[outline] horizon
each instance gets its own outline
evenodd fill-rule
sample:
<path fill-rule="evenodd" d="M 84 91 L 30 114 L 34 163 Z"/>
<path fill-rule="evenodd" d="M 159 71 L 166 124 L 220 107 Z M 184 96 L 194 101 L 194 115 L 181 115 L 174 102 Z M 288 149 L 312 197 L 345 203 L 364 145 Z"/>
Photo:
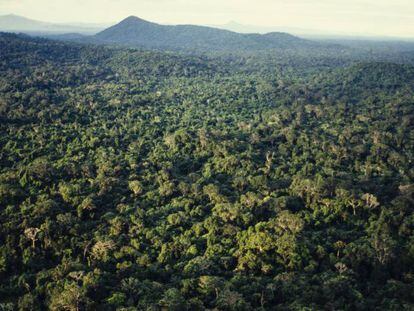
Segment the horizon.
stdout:
<path fill-rule="evenodd" d="M 57 22 L 49 20 L 42 20 L 27 16 L 21 15 L 14 13 L 9 13 L 7 14 L 0 14 L 0 17 L 13 16 L 13 17 L 22 18 L 38 22 L 63 26 L 74 26 L 95 28 L 97 29 L 102 28 L 100 31 L 115 25 L 130 17 L 135 17 L 146 21 L 163 25 L 189 25 L 211 27 L 241 33 L 259 33 L 263 34 L 273 32 L 283 32 L 305 37 L 323 39 L 341 39 L 350 40 L 399 41 L 414 42 L 414 35 L 405 37 L 401 36 L 366 34 L 341 33 L 329 32 L 324 32 L 319 30 L 285 26 L 264 26 L 249 24 L 245 24 L 235 20 L 230 20 L 222 24 L 212 24 L 166 23 L 152 20 L 135 15 L 128 15 L 118 20 L 105 23 L 82 21 Z M 240 29 L 255 29 L 255 31 L 250 31 L 250 32 L 234 30 L 226 27 L 230 27 L 231 26 L 240 27 Z"/>
<path fill-rule="evenodd" d="M 298 0 L 287 3 L 280 1 L 261 0 L 253 5 L 245 0 L 240 1 L 230 0 L 221 1 L 215 0 L 205 3 L 199 1 L 179 0 L 173 0 L 168 2 L 164 0 L 143 0 L 136 2 L 129 0 L 114 1 L 110 0 L 99 1 L 95 0 L 86 0 L 81 2 L 77 0 L 59 0 L 52 2 L 44 0 L 40 0 L 35 3 L 28 0 L 22 0 L 17 2 L 9 0 L 0 0 L 0 15 L 17 15 L 32 19 L 51 23 L 68 24 L 114 24 L 131 15 L 162 24 L 188 24 L 208 26 L 223 26 L 234 20 L 241 25 L 246 25 L 267 28 L 294 28 L 312 32 L 311 34 L 368 37 L 385 37 L 407 39 L 414 38 L 414 3 L 407 0 L 396 0 L 391 4 L 386 0 L 375 1 L 371 0 L 360 1 L 352 0 L 345 4 L 338 0 L 328 1 Z M 82 4 L 82 11 L 77 10 Z M 97 11 L 97 7 L 103 8 Z"/>

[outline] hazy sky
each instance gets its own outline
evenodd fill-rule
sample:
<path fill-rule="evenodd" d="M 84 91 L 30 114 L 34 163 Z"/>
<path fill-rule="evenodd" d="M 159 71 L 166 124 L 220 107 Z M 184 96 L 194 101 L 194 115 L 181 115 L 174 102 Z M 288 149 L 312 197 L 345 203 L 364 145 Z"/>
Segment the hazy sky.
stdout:
<path fill-rule="evenodd" d="M 263 26 L 280 26 L 320 30 L 330 33 L 414 37 L 414 0 L 0 0 L 0 15 L 13 13 L 40 20 L 56 22 L 78 22 L 111 23 L 122 19 L 130 15 L 134 15 L 156 22 L 176 24 L 188 23 L 195 24 L 224 24 L 231 20 L 245 24 Z"/>

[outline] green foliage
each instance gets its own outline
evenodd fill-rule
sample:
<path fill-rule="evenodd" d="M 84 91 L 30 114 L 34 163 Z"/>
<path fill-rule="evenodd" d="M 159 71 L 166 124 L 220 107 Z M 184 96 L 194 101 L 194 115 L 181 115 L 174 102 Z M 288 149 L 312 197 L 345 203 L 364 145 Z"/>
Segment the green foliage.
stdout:
<path fill-rule="evenodd" d="M 414 181 L 413 157 L 414 143 L 414 69 L 410 64 L 357 62 L 351 57 L 293 53 L 242 55 L 187 55 L 73 44 L 0 33 L 0 310 L 295 310 L 409 310 L 414 308 Z"/>

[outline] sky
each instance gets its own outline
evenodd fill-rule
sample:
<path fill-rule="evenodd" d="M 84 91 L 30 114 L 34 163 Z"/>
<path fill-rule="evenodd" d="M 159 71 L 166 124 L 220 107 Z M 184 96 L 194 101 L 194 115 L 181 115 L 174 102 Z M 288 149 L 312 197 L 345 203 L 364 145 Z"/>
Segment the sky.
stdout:
<path fill-rule="evenodd" d="M 75 22 L 112 24 L 128 16 L 133 15 L 159 23 L 178 24 L 218 25 L 234 21 L 242 24 L 273 27 L 290 27 L 315 30 L 324 33 L 346 35 L 354 35 L 385 36 L 414 38 L 414 0 L 0 0 L 0 15 L 9 14 L 16 14 L 31 18 L 50 22 L 71 23 Z"/>

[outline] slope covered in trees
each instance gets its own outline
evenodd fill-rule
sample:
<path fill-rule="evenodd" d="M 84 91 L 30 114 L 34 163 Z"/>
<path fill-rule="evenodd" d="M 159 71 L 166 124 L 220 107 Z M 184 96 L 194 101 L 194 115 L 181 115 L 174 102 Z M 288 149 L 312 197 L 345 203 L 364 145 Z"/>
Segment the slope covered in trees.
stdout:
<path fill-rule="evenodd" d="M 230 31 L 209 27 L 190 25 L 162 25 L 140 19 L 134 16 L 130 16 L 119 23 L 100 32 L 93 37 L 98 43 L 106 43 L 126 45 L 136 47 L 154 48 L 187 51 L 251 51 L 275 49 L 290 49 L 329 48 L 331 44 L 323 44 L 303 39 L 284 33 L 271 33 L 263 35 L 257 34 L 242 34 Z"/>
<path fill-rule="evenodd" d="M 409 310 L 414 307 L 414 189 L 413 66 L 373 62 L 351 64 L 347 59 L 263 56 L 227 57 L 190 56 L 125 49 L 110 49 L 0 34 L 0 309 L 7 310 L 273 310 Z"/>

